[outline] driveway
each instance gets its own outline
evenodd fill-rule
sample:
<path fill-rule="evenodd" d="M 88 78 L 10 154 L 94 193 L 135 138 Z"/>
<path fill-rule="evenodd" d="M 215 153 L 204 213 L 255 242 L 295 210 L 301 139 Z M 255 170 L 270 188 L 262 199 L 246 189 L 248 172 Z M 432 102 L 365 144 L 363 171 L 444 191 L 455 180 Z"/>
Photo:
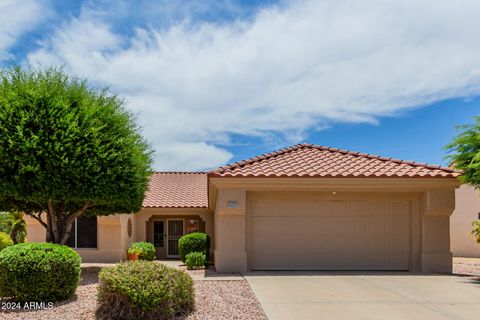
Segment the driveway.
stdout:
<path fill-rule="evenodd" d="M 334 320 L 343 319 L 409 319 L 430 319 L 434 320 L 451 319 L 477 319 L 480 313 L 480 279 L 450 275 L 418 275 L 407 273 L 365 273 L 275 272 L 253 272 L 245 275 L 270 320 L 287 319 L 294 319 L 298 320 L 311 319 Z"/>

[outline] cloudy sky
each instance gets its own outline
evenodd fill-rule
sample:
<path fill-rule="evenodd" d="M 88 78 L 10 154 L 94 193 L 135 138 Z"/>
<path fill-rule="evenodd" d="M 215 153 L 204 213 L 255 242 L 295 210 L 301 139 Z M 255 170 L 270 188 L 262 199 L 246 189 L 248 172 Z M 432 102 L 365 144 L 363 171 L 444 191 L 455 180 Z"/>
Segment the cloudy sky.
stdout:
<path fill-rule="evenodd" d="M 30 64 L 34 66 L 63 66 L 67 72 L 89 79 L 94 86 L 109 86 L 112 92 L 125 98 L 128 108 L 136 112 L 144 134 L 155 150 L 155 170 L 195 170 L 206 169 L 301 142 L 307 142 L 419 161 L 445 164 L 443 147 L 455 133 L 455 125 L 471 122 L 474 115 L 480 115 L 480 0 L 463 0 L 461 4 L 450 0 L 394 1 L 377 0 L 359 1 L 316 0 L 312 1 L 181 0 L 131 1 L 108 0 L 84 1 L 0 0 L 0 67 Z"/>

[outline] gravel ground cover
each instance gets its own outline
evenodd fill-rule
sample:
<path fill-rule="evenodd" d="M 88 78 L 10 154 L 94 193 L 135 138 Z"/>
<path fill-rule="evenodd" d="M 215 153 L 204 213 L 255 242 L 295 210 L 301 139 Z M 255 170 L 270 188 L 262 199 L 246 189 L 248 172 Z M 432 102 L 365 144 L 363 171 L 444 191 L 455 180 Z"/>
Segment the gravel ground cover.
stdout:
<path fill-rule="evenodd" d="M 179 319 L 191 320 L 204 319 L 236 319 L 240 320 L 245 319 L 267 319 L 256 297 L 248 284 L 245 280 L 237 280 L 235 281 L 195 281 L 196 301 L 196 310 L 192 313 Z M 76 293 L 75 297 L 68 301 L 56 304 L 52 309 L 38 310 L 0 310 L 0 319 L 45 320 L 95 319 L 96 299 L 96 290 L 98 282 L 98 277 L 99 267 L 88 267 L 82 269 L 81 281 Z M 10 301 L 5 299 L 0 299 L 0 308 L 5 305 Z"/>
<path fill-rule="evenodd" d="M 454 274 L 465 275 L 476 276 L 480 276 L 480 258 L 459 258 L 455 257 L 454 259 L 453 257 L 453 272 Z"/>

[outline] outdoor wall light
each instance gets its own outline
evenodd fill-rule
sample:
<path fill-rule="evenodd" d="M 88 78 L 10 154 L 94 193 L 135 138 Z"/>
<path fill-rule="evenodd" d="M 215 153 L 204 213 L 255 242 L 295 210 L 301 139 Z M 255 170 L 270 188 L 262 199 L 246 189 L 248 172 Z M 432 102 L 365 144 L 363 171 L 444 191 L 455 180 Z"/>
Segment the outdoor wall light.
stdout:
<path fill-rule="evenodd" d="M 336 195 L 338 193 L 334 191 L 333 190 L 332 195 Z"/>
<path fill-rule="evenodd" d="M 230 209 L 238 208 L 238 202 L 236 201 L 231 201 L 233 200 L 227 202 L 227 208 L 232 208 Z"/>

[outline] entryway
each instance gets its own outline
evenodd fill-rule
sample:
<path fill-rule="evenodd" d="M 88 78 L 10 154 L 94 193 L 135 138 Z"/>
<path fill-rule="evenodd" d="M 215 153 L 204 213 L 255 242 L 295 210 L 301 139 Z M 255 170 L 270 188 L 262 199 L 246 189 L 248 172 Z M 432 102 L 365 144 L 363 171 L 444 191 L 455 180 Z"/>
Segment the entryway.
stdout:
<path fill-rule="evenodd" d="M 178 243 L 180 238 L 185 234 L 193 232 L 204 232 L 205 228 L 204 223 L 198 216 L 160 216 L 154 215 L 146 222 L 147 234 L 147 241 L 152 242 L 156 249 L 156 255 L 157 259 L 178 259 L 179 257 Z"/>

